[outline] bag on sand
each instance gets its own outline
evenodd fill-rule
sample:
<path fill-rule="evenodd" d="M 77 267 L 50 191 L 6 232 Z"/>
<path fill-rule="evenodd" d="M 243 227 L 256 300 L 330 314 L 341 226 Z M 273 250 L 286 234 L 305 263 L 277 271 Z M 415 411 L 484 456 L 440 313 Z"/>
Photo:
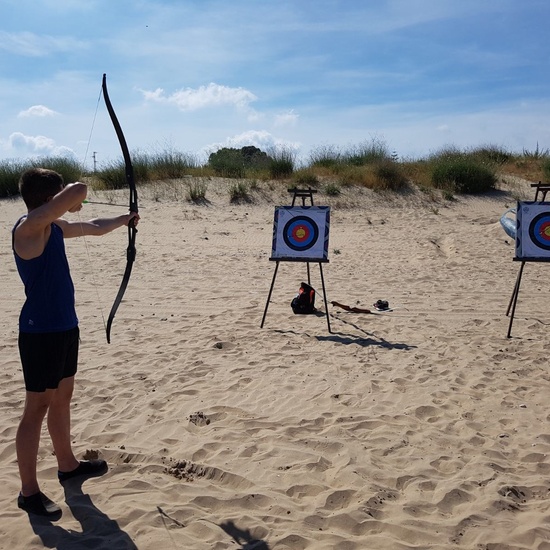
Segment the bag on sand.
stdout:
<path fill-rule="evenodd" d="M 292 301 L 291 304 L 292 309 L 295 314 L 311 314 L 317 312 L 314 306 L 315 296 L 315 290 L 311 286 L 304 282 L 302 282 L 297 295 Z"/>

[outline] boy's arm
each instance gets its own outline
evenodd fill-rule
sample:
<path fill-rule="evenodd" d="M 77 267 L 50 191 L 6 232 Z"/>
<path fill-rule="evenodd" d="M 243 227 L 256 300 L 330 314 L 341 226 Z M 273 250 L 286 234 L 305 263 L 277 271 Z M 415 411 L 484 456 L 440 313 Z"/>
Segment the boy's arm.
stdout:
<path fill-rule="evenodd" d="M 61 219 L 55 221 L 63 229 L 64 238 L 71 238 L 85 236 L 99 236 L 104 235 L 122 226 L 127 226 L 132 220 L 136 220 L 132 223 L 138 224 L 139 216 L 135 211 L 130 213 L 111 218 L 99 218 L 86 221 L 73 221 L 71 222 Z"/>
<path fill-rule="evenodd" d="M 16 227 L 14 238 L 14 245 L 16 253 L 23 259 L 31 259 L 41 255 L 50 235 L 50 226 L 52 222 L 57 222 L 60 217 L 68 211 L 77 212 L 82 206 L 82 201 L 86 199 L 87 187 L 84 183 L 78 183 L 69 184 L 47 202 L 37 208 L 31 210 L 21 223 Z"/>

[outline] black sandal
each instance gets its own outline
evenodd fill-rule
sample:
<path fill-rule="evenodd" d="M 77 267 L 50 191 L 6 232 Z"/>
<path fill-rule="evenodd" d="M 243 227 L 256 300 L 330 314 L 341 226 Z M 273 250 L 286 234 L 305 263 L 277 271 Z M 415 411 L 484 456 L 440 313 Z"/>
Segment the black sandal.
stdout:
<path fill-rule="evenodd" d="M 59 519 L 62 514 L 60 507 L 52 501 L 45 495 L 41 492 L 26 497 L 21 494 L 19 494 L 17 502 L 19 508 L 29 513 L 53 519 Z"/>
<path fill-rule="evenodd" d="M 60 484 L 70 479 L 78 476 L 97 477 L 105 474 L 108 470 L 108 466 L 105 460 L 91 460 L 89 461 L 80 461 L 79 466 L 73 470 L 68 472 L 64 472 L 58 471 L 58 477 Z"/>

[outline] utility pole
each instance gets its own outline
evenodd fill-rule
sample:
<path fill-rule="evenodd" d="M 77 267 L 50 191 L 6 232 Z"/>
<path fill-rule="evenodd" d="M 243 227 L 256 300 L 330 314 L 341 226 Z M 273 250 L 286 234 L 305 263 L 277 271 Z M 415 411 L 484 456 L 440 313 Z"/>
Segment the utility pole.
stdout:
<path fill-rule="evenodd" d="M 93 168 L 94 174 L 96 171 L 96 165 L 97 161 L 96 160 L 96 154 L 98 153 L 94 151 L 92 156 L 93 158 Z"/>

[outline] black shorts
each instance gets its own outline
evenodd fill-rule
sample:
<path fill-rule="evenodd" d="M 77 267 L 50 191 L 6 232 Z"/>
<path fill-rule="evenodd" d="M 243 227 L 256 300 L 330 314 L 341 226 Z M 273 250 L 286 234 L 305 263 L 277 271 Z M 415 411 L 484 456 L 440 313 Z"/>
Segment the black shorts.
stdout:
<path fill-rule="evenodd" d="M 79 328 L 76 327 L 67 331 L 48 333 L 19 333 L 19 348 L 26 390 L 34 392 L 43 392 L 47 389 L 56 389 L 62 379 L 74 376 L 77 371 L 79 340 Z"/>

